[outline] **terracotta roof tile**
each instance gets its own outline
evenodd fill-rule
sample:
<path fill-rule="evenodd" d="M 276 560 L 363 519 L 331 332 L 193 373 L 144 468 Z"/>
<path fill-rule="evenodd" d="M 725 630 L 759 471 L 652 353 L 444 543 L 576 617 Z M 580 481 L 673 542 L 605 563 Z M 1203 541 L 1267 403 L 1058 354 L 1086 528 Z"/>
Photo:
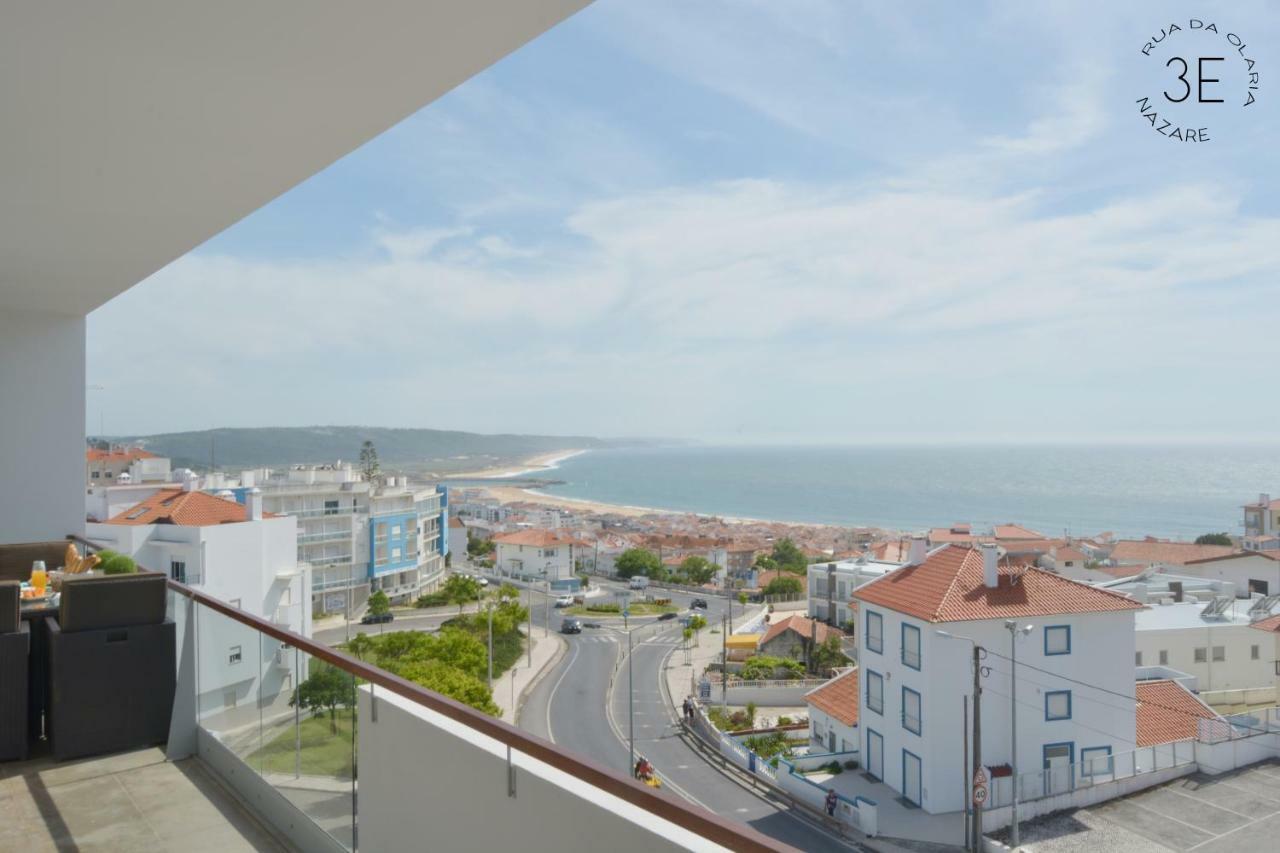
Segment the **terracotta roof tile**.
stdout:
<path fill-rule="evenodd" d="M 1275 632 L 1280 633 L 1280 615 L 1276 615 L 1251 623 L 1250 627 L 1256 629 L 1269 632 Z"/>
<path fill-rule="evenodd" d="M 155 454 L 140 448 L 132 448 L 124 450 L 109 451 L 93 448 L 86 450 L 86 461 L 126 462 L 146 458 L 155 458 Z"/>
<path fill-rule="evenodd" d="M 1163 563 L 1181 565 L 1197 560 L 1228 555 L 1234 553 L 1236 549 L 1232 546 L 1204 545 L 1182 542 L 1130 540 L 1122 540 L 1116 543 L 1110 554 L 1110 559 L 1116 563 Z"/>
<path fill-rule="evenodd" d="M 955 545 L 948 545 L 931 553 L 922 564 L 898 569 L 859 588 L 854 594 L 855 599 L 884 607 L 930 622 L 943 622 L 1042 616 L 1070 613 L 1124 611 L 1143 609 L 1142 605 L 1120 594 L 1080 583 L 1037 568 L 1018 569 L 1001 567 L 996 588 L 986 588 L 983 578 L 983 557 L 978 549 Z"/>
<path fill-rule="evenodd" d="M 1138 682 L 1136 686 L 1137 707 L 1136 711 L 1137 743 L 1140 748 L 1198 736 L 1198 719 L 1217 719 L 1218 715 L 1182 686 L 1171 680 Z"/>
<path fill-rule="evenodd" d="M 583 546 L 587 544 L 568 533 L 549 529 L 531 529 L 497 535 L 493 537 L 493 541 L 498 544 L 519 545 L 538 547 L 551 547 L 561 545 L 572 545 Z"/>
<path fill-rule="evenodd" d="M 107 523 L 124 525 L 171 524 L 186 526 L 205 526 L 248 521 L 247 509 L 244 505 L 199 491 L 188 492 L 178 488 L 170 488 L 159 490 L 143 501 L 109 519 Z M 263 512 L 263 518 L 274 518 L 274 514 Z"/>
<path fill-rule="evenodd" d="M 852 668 L 805 694 L 805 702 L 815 709 L 823 712 L 845 725 L 854 726 L 858 723 L 859 676 L 857 668 Z"/>
<path fill-rule="evenodd" d="M 828 637 L 833 635 L 843 637 L 844 633 L 821 622 L 817 622 L 803 616 L 793 615 L 771 624 L 758 643 L 762 646 L 788 630 L 792 630 L 807 639 L 815 635 L 814 631 L 816 625 L 816 639 L 818 643 L 825 643 Z"/>

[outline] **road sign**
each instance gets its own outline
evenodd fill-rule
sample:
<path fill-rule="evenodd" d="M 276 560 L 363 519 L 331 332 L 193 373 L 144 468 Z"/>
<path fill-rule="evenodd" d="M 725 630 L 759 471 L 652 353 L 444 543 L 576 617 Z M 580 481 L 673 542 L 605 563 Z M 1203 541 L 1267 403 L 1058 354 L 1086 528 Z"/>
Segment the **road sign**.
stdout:
<path fill-rule="evenodd" d="M 621 614 L 624 618 L 629 616 L 629 610 L 625 609 L 624 609 Z"/>
<path fill-rule="evenodd" d="M 982 806 L 987 798 L 988 791 L 985 785 L 978 785 L 974 787 L 972 797 L 974 806 Z"/>
<path fill-rule="evenodd" d="M 973 777 L 973 784 L 975 787 L 980 786 L 986 786 L 988 779 L 985 768 L 979 767 Z"/>

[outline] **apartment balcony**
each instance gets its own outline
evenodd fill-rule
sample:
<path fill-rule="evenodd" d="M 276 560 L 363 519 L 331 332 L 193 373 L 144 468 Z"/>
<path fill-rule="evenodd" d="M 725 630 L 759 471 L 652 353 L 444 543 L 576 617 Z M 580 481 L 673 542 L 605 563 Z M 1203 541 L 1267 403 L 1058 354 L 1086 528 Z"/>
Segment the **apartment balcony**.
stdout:
<path fill-rule="evenodd" d="M 664 792 L 654 790 L 473 709 L 170 580 L 166 615 L 175 623 L 177 678 L 168 741 L 156 747 L 58 765 L 47 757 L 0 765 L 0 849 L 119 849 L 370 851 L 475 849 L 596 850 L 605 837 L 614 850 L 779 850 L 776 842 Z M 346 690 L 334 711 L 313 714 L 291 704 L 296 686 L 321 670 L 337 673 Z"/>
<path fill-rule="evenodd" d="M 349 541 L 353 535 L 353 531 L 349 528 L 344 530 L 301 533 L 297 534 L 297 543 L 300 545 L 309 545 L 328 542 Z"/>

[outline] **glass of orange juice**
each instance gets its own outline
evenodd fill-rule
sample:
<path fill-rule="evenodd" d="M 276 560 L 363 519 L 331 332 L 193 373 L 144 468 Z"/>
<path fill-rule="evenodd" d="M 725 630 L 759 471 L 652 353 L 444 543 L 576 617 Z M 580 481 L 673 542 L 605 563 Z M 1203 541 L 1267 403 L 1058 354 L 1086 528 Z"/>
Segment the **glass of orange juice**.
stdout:
<path fill-rule="evenodd" d="M 33 563 L 31 578 L 31 584 L 37 591 L 39 596 L 43 596 L 48 578 L 46 568 L 43 561 L 38 560 Z"/>

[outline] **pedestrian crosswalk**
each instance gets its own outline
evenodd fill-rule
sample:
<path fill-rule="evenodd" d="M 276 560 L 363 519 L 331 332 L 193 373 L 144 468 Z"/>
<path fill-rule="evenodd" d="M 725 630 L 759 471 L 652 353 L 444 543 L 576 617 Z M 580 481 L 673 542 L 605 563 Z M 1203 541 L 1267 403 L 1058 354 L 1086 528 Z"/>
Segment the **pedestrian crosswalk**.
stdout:
<path fill-rule="evenodd" d="M 621 643 L 625 644 L 625 634 L 607 633 L 603 634 L 583 634 L 575 637 L 574 641 L 581 643 L 605 643 L 614 644 Z M 634 646 L 656 646 L 677 647 L 682 646 L 684 640 L 680 637 L 657 637 L 634 641 Z"/>

